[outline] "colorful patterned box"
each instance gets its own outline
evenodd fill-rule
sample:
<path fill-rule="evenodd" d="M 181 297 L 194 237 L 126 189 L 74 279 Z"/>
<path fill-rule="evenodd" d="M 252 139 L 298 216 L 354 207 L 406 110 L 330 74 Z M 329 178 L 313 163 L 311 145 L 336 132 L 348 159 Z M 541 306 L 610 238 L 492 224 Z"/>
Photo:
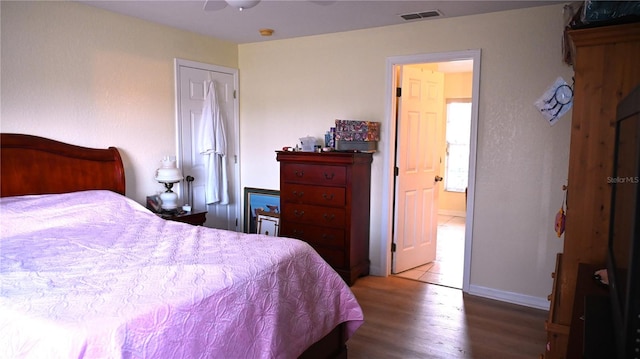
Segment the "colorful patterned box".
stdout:
<path fill-rule="evenodd" d="M 336 120 L 335 145 L 335 149 L 339 151 L 375 151 L 379 140 L 379 133 L 380 123 L 378 122 L 346 120 Z"/>
<path fill-rule="evenodd" d="M 341 141 L 379 141 L 379 133 L 380 123 L 378 122 L 347 120 L 335 120 L 336 128 L 336 134 L 335 139 Z"/>

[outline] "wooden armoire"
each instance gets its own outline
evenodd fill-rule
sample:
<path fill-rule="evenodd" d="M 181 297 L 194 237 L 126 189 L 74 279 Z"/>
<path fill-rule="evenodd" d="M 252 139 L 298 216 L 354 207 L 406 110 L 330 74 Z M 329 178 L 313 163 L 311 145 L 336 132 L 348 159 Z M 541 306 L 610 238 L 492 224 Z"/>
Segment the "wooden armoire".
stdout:
<path fill-rule="evenodd" d="M 568 358 L 581 348 L 568 348 L 575 302 L 584 299 L 575 297 L 579 263 L 605 268 L 608 241 L 611 186 L 607 180 L 613 173 L 613 163 L 616 107 L 620 101 L 640 83 L 640 23 L 625 24 L 570 30 L 569 35 L 574 47 L 574 65 L 575 79 L 567 193 L 566 227 L 562 254 L 558 255 L 550 299 L 551 307 L 546 325 L 548 341 L 544 359 Z"/>

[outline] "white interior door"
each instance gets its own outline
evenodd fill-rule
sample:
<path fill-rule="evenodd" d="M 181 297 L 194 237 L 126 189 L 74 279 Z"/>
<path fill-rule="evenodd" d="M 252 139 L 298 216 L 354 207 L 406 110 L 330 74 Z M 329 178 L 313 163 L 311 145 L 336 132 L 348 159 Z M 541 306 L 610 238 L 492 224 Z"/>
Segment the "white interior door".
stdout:
<path fill-rule="evenodd" d="M 176 80 L 178 147 L 178 162 L 183 171 L 184 177 L 190 176 L 194 178 L 191 184 L 193 199 L 188 198 L 187 185 L 184 179 L 181 184 L 181 198 L 184 203 L 192 201 L 192 211 L 207 211 L 205 226 L 210 227 L 237 231 L 240 214 L 240 183 L 238 158 L 239 150 L 239 129 L 235 91 L 237 87 L 237 70 L 183 60 L 176 60 Z M 206 178 L 203 157 L 196 148 L 196 141 L 208 85 L 211 81 L 215 82 L 220 111 L 224 123 L 227 145 L 227 154 L 225 163 L 227 167 L 229 198 L 229 205 L 207 205 L 205 201 L 204 188 Z"/>
<path fill-rule="evenodd" d="M 394 259 L 392 263 L 392 272 L 397 273 L 434 261 L 436 256 L 437 234 L 437 212 L 439 173 L 440 160 L 438 154 L 438 125 L 442 116 L 444 103 L 444 74 L 418 65 L 406 65 L 401 68 L 401 96 L 399 102 L 399 112 L 396 163 L 398 170 L 396 181 L 396 196 L 394 241 L 395 245 Z"/>

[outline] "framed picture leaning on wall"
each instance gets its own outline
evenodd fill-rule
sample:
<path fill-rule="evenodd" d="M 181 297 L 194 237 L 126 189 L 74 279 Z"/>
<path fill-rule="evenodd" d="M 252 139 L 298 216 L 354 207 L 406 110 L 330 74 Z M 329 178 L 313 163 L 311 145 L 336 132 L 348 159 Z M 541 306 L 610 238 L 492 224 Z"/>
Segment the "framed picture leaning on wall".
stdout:
<path fill-rule="evenodd" d="M 244 192 L 244 233 L 258 233 L 258 211 L 262 215 L 263 223 L 261 228 L 263 235 L 268 230 L 270 235 L 278 236 L 279 230 L 280 204 L 280 195 L 279 191 L 275 190 L 245 187 Z"/>
<path fill-rule="evenodd" d="M 256 226 L 258 234 L 263 234 L 276 237 L 279 236 L 279 231 L 280 213 L 268 212 L 260 209 L 256 209 Z"/>

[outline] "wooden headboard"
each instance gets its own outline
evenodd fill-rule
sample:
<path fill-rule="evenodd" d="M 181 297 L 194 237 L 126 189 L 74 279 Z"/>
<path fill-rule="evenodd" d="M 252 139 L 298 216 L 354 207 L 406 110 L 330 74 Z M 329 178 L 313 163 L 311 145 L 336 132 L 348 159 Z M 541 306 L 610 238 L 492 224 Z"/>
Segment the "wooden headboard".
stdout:
<path fill-rule="evenodd" d="M 0 138 L 0 197 L 34 194 L 44 194 L 65 193 L 83 190 L 104 189 L 113 191 L 125 195 L 125 174 L 120 154 L 116 148 L 98 149 L 77 146 L 41 137 L 30 135 L 1 133 Z"/>

